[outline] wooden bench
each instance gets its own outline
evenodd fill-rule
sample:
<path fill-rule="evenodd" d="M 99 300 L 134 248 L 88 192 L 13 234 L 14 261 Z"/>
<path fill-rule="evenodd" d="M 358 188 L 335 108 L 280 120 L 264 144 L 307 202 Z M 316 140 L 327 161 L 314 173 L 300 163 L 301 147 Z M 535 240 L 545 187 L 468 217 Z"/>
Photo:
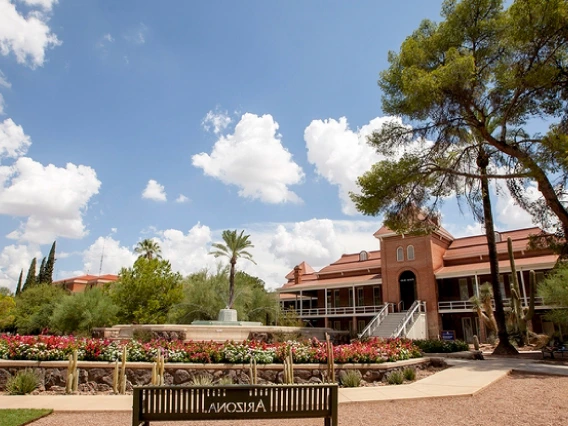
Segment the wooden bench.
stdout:
<path fill-rule="evenodd" d="M 292 385 L 230 385 L 208 386 L 145 386 L 133 387 L 133 411 L 132 426 L 138 426 L 142 423 L 147 426 L 153 421 L 223 420 L 266 419 L 309 418 L 324 418 L 324 426 L 338 426 L 338 384 L 294 384 Z"/>
<path fill-rule="evenodd" d="M 554 353 L 561 353 L 563 359 L 564 353 L 568 353 L 568 347 L 566 347 L 566 344 L 562 343 L 563 344 L 559 344 L 550 346 L 546 346 L 541 349 L 543 357 L 543 359 L 545 358 L 545 354 L 549 354 L 552 360 L 553 358 L 554 360 Z"/>

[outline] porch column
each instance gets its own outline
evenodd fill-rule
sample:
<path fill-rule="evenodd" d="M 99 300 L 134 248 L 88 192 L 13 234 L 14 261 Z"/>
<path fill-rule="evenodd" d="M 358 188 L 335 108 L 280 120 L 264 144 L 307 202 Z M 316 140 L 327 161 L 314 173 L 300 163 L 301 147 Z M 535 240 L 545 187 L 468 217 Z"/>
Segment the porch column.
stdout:
<path fill-rule="evenodd" d="M 355 299 L 355 287 L 353 284 L 351 288 L 352 294 L 352 312 L 355 313 L 355 308 L 356 304 Z"/>
<path fill-rule="evenodd" d="M 479 286 L 477 272 L 474 273 L 475 285 L 475 293 L 476 297 L 479 297 Z"/>
<path fill-rule="evenodd" d="M 300 291 L 300 306 L 299 313 L 301 319 L 303 312 L 303 293 L 301 289 Z"/>
<path fill-rule="evenodd" d="M 295 293 L 294 309 L 297 313 L 298 309 L 298 295 L 299 294 Z"/>
<path fill-rule="evenodd" d="M 325 310 L 324 312 L 326 317 L 325 319 L 327 325 L 327 323 L 328 307 L 328 301 L 327 288 L 324 288 L 324 300 Z M 326 328 L 327 326 L 326 324 Z"/>

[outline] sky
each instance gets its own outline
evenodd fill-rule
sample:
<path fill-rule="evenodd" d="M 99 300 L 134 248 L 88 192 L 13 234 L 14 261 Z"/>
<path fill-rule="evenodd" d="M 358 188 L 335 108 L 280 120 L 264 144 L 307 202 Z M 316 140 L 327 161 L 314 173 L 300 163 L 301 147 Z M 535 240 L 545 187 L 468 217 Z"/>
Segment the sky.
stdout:
<path fill-rule="evenodd" d="M 175 271 L 185 275 L 207 268 L 214 270 L 219 260 L 208 254 L 212 243 L 220 242 L 223 229 L 244 230 L 255 246 L 251 251 L 257 265 L 243 260 L 237 267 L 264 280 L 270 290 L 285 283 L 285 275 L 303 260 L 318 270 L 344 254 L 380 248 L 372 235 L 381 225 L 381 218 L 359 215 L 347 194 L 357 190 L 356 179 L 381 158 L 366 144 L 366 137 L 391 118 L 382 113 L 378 75 L 388 67 L 388 50 L 398 51 L 403 40 L 415 30 L 423 18 L 440 21 L 441 0 L 409 0 L 401 2 L 318 0 L 165 1 L 129 0 L 114 1 L 30 0 L 0 0 L 0 285 L 14 290 L 21 270 L 26 274 L 32 257 L 46 257 L 53 241 L 58 241 L 54 280 L 87 273 L 95 275 L 113 273 L 134 263 L 136 244 L 147 237 L 156 240 Z M 503 230 L 533 226 L 529 216 L 513 204 L 506 190 L 500 190 L 493 202 L 497 228 Z M 465 207 L 462 211 L 450 200 L 443 208 L 443 226 L 457 237 L 482 232 Z"/>

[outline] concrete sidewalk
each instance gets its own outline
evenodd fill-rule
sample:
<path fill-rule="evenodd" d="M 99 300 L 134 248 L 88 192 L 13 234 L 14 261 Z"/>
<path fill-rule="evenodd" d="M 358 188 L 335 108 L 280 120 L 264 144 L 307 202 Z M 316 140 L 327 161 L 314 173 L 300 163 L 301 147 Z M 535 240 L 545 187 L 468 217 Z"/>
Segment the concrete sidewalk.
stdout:
<path fill-rule="evenodd" d="M 568 366 L 544 364 L 529 360 L 510 358 L 487 357 L 485 361 L 476 361 L 452 359 L 446 359 L 451 367 L 412 384 L 395 386 L 383 386 L 352 388 L 339 388 L 339 403 L 380 401 L 473 395 L 493 383 L 506 376 L 512 371 L 517 371 L 538 374 L 547 374 L 568 376 Z M 42 395 L 26 395 L 24 396 L 0 396 L 0 408 L 48 408 L 60 411 L 130 411 L 132 407 L 132 395 L 54 395 L 50 396 Z"/>

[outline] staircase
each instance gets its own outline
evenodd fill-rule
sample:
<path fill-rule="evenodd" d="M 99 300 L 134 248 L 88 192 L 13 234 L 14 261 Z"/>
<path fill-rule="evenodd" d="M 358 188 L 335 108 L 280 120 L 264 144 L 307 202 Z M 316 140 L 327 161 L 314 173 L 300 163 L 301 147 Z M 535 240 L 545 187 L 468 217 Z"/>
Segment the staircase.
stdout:
<path fill-rule="evenodd" d="M 376 329 L 374 329 L 371 335 L 373 337 L 390 338 L 396 329 L 406 316 L 406 311 L 401 313 L 389 313 L 381 322 Z"/>

